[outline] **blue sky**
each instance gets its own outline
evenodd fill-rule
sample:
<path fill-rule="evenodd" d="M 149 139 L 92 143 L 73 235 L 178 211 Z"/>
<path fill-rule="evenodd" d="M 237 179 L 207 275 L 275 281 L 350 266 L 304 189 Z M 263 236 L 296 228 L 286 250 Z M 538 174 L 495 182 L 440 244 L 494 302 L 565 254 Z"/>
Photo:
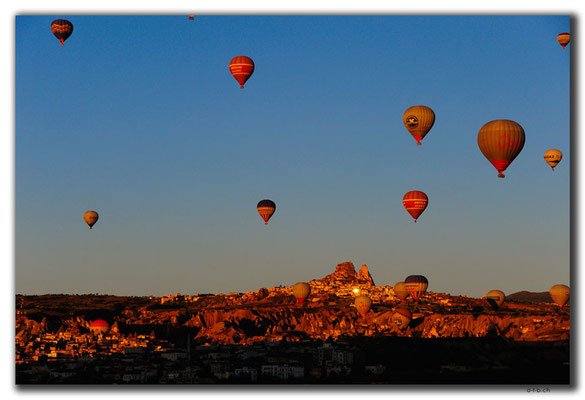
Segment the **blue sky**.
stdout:
<path fill-rule="evenodd" d="M 102 293 L 134 295 L 244 291 L 324 277 L 343 261 L 367 265 L 377 284 L 400 281 L 412 273 L 428 276 L 431 291 L 479 296 L 495 287 L 509 294 L 519 290 L 546 291 L 555 283 L 569 284 L 569 82 L 570 45 L 563 52 L 555 36 L 570 29 L 568 16 L 331 16 L 201 16 L 190 22 L 186 16 L 100 17 L 56 15 L 16 17 L 15 279 L 17 293 Z M 488 121 L 502 118 L 518 121 L 526 131 L 526 146 L 501 179 L 477 147 L 477 131 Z M 437 121 L 419 147 L 402 125 L 402 112 L 415 103 L 432 107 Z M 253 58 L 257 68 L 243 91 L 228 72 L 229 59 L 242 54 Z M 424 190 L 429 197 L 429 206 L 416 225 L 401 205 L 402 196 L 409 190 Z M 67 18 L 75 25 L 73 34 L 62 48 L 48 28 L 55 18 Z M 277 212 L 266 227 L 254 207 L 264 197 L 276 201 Z M 562 163 L 552 172 L 541 155 L 552 147 L 564 152 Z M 88 209 L 98 210 L 101 219 L 90 232 L 80 217 Z"/>

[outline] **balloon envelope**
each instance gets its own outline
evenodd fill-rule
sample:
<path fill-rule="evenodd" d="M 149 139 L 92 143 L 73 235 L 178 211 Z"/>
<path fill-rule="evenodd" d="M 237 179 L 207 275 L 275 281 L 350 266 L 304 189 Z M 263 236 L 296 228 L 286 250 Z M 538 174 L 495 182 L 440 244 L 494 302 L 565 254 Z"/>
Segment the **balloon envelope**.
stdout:
<path fill-rule="evenodd" d="M 479 131 L 477 139 L 479 148 L 483 154 L 499 172 L 498 177 L 502 178 L 506 177 L 503 173 L 511 163 L 519 154 L 524 146 L 525 140 L 525 133 L 522 127 L 516 122 L 509 120 L 496 120 L 486 123 Z"/>
<path fill-rule="evenodd" d="M 403 123 L 407 130 L 413 137 L 417 141 L 416 145 L 421 145 L 420 140 L 422 140 L 430 130 L 434 124 L 435 120 L 435 115 L 432 109 L 426 106 L 420 105 L 416 105 L 408 108 L 403 115 Z"/>
<path fill-rule="evenodd" d="M 421 296 L 425 293 L 428 287 L 428 282 L 427 278 L 421 275 L 411 275 L 406 278 L 404 282 L 405 282 L 405 286 L 407 290 L 411 296 L 417 302 Z"/>
<path fill-rule="evenodd" d="M 409 214 L 413 217 L 416 222 L 420 215 L 424 212 L 428 205 L 428 196 L 424 192 L 420 191 L 408 191 L 403 197 L 403 205 Z"/>
<path fill-rule="evenodd" d="M 265 224 L 267 224 L 269 220 L 275 212 L 276 206 L 274 202 L 268 199 L 265 199 L 260 201 L 257 205 L 257 210 L 260 215 L 265 222 Z"/>
<path fill-rule="evenodd" d="M 499 290 L 492 290 L 487 293 L 486 298 L 486 299 L 492 308 L 497 309 L 503 304 L 505 297 L 505 293 Z"/>
<path fill-rule="evenodd" d="M 394 287 L 394 292 L 397 297 L 402 301 L 406 299 L 407 298 L 409 294 L 407 290 L 404 282 L 398 282 Z"/>
<path fill-rule="evenodd" d="M 369 310 L 371 306 L 371 300 L 368 296 L 362 295 L 355 297 L 355 301 L 354 303 L 356 308 L 360 314 L 364 317 Z"/>
<path fill-rule="evenodd" d="M 404 308 L 397 308 L 394 312 L 391 317 L 393 323 L 401 329 L 406 329 L 410 323 L 410 322 L 412 318 L 412 314 L 408 309 Z"/>
<path fill-rule="evenodd" d="M 567 302 L 570 296 L 570 290 L 568 286 L 560 284 L 554 286 L 550 289 L 549 293 L 552 299 L 558 306 L 562 308 Z"/>
<path fill-rule="evenodd" d="M 558 35 L 557 36 L 557 40 L 559 44 L 563 47 L 563 49 L 565 48 L 568 43 L 569 45 L 570 39 L 570 34 L 565 32 Z"/>
<path fill-rule="evenodd" d="M 304 282 L 299 282 L 294 285 L 293 284 L 292 290 L 293 294 L 297 300 L 298 304 L 302 305 L 304 301 L 309 295 L 311 291 L 311 288 L 309 284 Z"/>
<path fill-rule="evenodd" d="M 544 154 L 544 158 L 547 163 L 552 169 L 554 172 L 554 169 L 562 159 L 562 152 L 556 149 L 549 149 L 551 150 L 547 150 Z"/>
<path fill-rule="evenodd" d="M 60 41 L 61 45 L 64 45 L 65 40 L 66 40 L 71 36 L 73 29 L 73 25 L 70 21 L 62 19 L 56 19 L 51 24 L 51 30 L 55 37 Z"/>
<path fill-rule="evenodd" d="M 99 214 L 95 211 L 93 211 L 89 210 L 91 211 L 86 211 L 83 216 L 84 221 L 88 224 L 90 229 L 92 229 L 93 225 L 96 223 L 99 218 Z"/>
<path fill-rule="evenodd" d="M 253 61 L 251 58 L 244 56 L 237 56 L 230 61 L 229 68 L 231 74 L 241 86 L 239 88 L 244 89 L 244 85 L 249 78 L 253 74 L 255 66 Z"/>

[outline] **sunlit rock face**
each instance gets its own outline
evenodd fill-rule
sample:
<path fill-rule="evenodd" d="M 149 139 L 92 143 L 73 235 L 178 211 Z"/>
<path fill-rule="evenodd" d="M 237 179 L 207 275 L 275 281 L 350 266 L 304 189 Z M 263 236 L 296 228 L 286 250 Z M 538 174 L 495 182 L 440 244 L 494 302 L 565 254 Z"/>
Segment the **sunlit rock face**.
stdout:
<path fill-rule="evenodd" d="M 352 262 L 344 262 L 337 265 L 335 271 L 331 274 L 319 280 L 322 283 L 334 283 L 338 285 L 355 285 L 359 284 L 374 285 L 374 281 L 369 273 L 366 265 L 363 265 L 359 273 L 356 273 L 354 266 Z"/>

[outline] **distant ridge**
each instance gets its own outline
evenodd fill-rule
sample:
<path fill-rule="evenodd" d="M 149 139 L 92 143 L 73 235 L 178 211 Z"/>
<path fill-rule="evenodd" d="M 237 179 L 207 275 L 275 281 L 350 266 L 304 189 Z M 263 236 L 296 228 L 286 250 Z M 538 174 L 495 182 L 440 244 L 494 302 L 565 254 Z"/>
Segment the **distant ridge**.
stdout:
<path fill-rule="evenodd" d="M 521 302 L 536 303 L 542 302 L 547 303 L 552 303 L 552 300 L 548 292 L 537 292 L 521 291 L 506 296 L 506 300 Z"/>

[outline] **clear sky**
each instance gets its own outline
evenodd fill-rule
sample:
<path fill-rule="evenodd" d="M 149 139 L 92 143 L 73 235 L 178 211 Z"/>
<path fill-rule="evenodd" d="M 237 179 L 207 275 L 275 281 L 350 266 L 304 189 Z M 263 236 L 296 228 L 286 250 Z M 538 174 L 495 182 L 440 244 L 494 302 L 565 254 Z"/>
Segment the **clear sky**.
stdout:
<path fill-rule="evenodd" d="M 399 282 L 412 273 L 428 276 L 430 291 L 479 296 L 495 287 L 509 294 L 520 290 L 546 291 L 555 283 L 569 284 L 570 45 L 563 51 L 555 36 L 570 29 L 568 16 L 261 16 L 199 16 L 192 22 L 185 16 L 50 16 L 16 16 L 15 89 L 15 263 L 16 293 L 99 293 L 134 295 L 244 291 L 320 278 L 332 272 L 337 263 L 367 264 L 377 285 Z M 521 124 L 527 134 L 524 149 L 501 178 L 477 147 L 477 131 L 492 119 L 511 119 Z M 418 103 L 432 107 L 437 122 L 419 147 L 402 124 L 403 110 Z M 227 70 L 231 57 L 247 54 L 257 67 L 243 91 Z M 402 197 L 408 190 L 423 190 L 429 197 L 429 206 L 416 225 L 402 206 Z M 74 24 L 74 34 L 61 46 L 48 27 L 55 18 L 66 18 Z M 256 203 L 265 197 L 276 201 L 277 211 L 266 227 L 256 211 Z M 553 147 L 565 155 L 554 173 L 544 161 L 543 153 Z M 99 212 L 100 219 L 91 232 L 81 218 L 88 208 Z"/>

